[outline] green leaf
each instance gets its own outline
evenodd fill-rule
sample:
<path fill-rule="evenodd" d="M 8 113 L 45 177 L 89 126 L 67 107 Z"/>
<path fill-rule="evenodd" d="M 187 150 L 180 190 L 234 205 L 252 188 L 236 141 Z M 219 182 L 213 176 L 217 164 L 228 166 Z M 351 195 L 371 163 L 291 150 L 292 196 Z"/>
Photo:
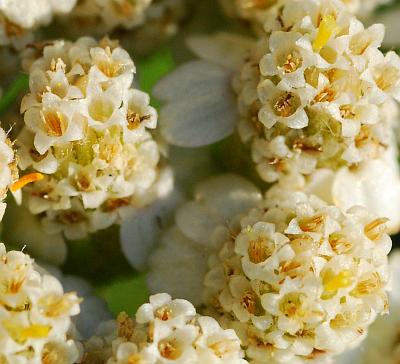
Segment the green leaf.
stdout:
<path fill-rule="evenodd" d="M 134 315 L 140 305 L 148 301 L 149 294 L 146 286 L 145 275 L 141 274 L 136 276 L 122 279 L 120 279 L 109 285 L 97 288 L 96 293 L 106 301 L 111 312 L 116 316 L 122 311 L 127 312 L 130 316 Z"/>
<path fill-rule="evenodd" d="M 0 114 L 5 113 L 12 103 L 16 100 L 20 93 L 29 90 L 29 76 L 25 74 L 20 74 L 12 84 L 5 90 L 3 95 L 0 100 Z"/>

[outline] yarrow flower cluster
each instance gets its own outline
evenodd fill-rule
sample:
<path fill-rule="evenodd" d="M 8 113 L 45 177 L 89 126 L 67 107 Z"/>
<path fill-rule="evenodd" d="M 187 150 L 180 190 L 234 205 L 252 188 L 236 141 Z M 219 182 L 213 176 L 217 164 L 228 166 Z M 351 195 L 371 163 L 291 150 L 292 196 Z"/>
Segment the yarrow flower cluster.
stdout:
<path fill-rule="evenodd" d="M 71 31 L 75 34 L 90 33 L 99 35 L 103 35 L 118 28 L 122 28 L 128 30 L 135 30 L 127 35 L 132 43 L 136 43 L 132 46 L 142 52 L 151 46 L 148 44 L 142 44 L 150 41 L 157 44 L 165 38 L 176 33 L 179 21 L 185 16 L 188 0 L 141 0 L 137 1 L 127 0 L 85 0 L 79 2 L 69 15 L 63 19 L 65 24 L 73 24 Z"/>
<path fill-rule="evenodd" d="M 158 294 L 150 297 L 150 302 L 143 305 L 138 309 L 135 320 L 131 318 L 125 313 L 121 313 L 114 323 L 110 322 L 100 326 L 99 330 L 104 332 L 102 336 L 93 337 L 84 344 L 85 352 L 81 363 L 92 363 L 100 361 L 109 364 L 137 363 L 150 364 L 172 363 L 199 364 L 205 363 L 214 364 L 224 363 L 228 364 L 243 364 L 248 362 L 243 357 L 239 340 L 233 330 L 223 330 L 213 318 L 197 315 L 194 306 L 187 301 L 180 299 L 172 300 L 168 294 Z"/>
<path fill-rule="evenodd" d="M 100 23 L 102 27 L 106 27 L 106 29 L 103 28 L 103 33 L 113 29 L 118 26 L 122 26 L 128 29 L 141 25 L 145 22 L 146 16 L 146 11 L 154 0 L 141 0 L 137 1 L 127 0 L 85 0 L 78 3 L 69 16 L 84 24 L 93 22 L 93 25 Z"/>
<path fill-rule="evenodd" d="M 8 189 L 14 180 L 15 181 L 18 175 L 14 154 L 11 141 L 8 139 L 6 134 L 3 129 L 0 128 L 0 222 L 4 214 L 7 205 L 3 202 L 6 196 Z"/>
<path fill-rule="evenodd" d="M 344 213 L 313 196 L 302 193 L 273 188 L 260 206 L 250 211 L 247 216 L 241 218 L 236 230 L 221 228 L 219 235 L 225 242 L 218 256 L 210 259 L 210 269 L 205 278 L 205 301 L 214 307 L 221 315 L 221 324 L 236 330 L 246 351 L 246 356 L 258 363 L 300 363 L 332 356 L 354 347 L 365 337 L 368 327 L 379 314 L 387 313 L 388 303 L 386 293 L 389 277 L 387 256 L 391 248 L 391 240 L 385 231 L 386 219 L 376 218 L 360 207 L 355 207 Z"/>
<path fill-rule="evenodd" d="M 70 338 L 68 333 L 71 325 L 71 317 L 79 313 L 79 304 L 80 300 L 75 293 L 64 293 L 61 285 L 58 280 L 51 275 L 40 273 L 29 256 L 19 251 L 6 252 L 5 246 L 0 243 L 0 275 L 1 279 L 0 302 L 1 319 L 0 328 L 1 333 L 0 344 L 0 360 L 5 363 L 57 364 L 61 363 L 70 364 L 76 363 L 79 357 L 79 351 L 76 342 Z"/>
<path fill-rule="evenodd" d="M 252 157 L 262 178 L 269 182 L 276 181 L 282 174 L 295 173 L 309 174 L 317 168 L 337 169 L 342 166 L 352 166 L 367 160 L 380 157 L 392 139 L 393 99 L 399 100 L 400 58 L 392 51 L 385 55 L 378 49 L 384 36 L 384 26 L 377 24 L 367 28 L 350 13 L 341 1 L 306 1 L 281 1 L 268 11 L 268 16 L 264 26 L 268 38 L 259 40 L 233 83 L 239 98 L 239 108 L 242 118 L 238 129 L 243 140 L 252 143 Z"/>
<path fill-rule="evenodd" d="M 0 2 L 0 44 L 5 45 L 12 44 L 18 46 L 32 40 L 32 30 L 40 26 L 49 24 L 54 15 L 67 14 L 75 5 L 78 0 L 65 0 L 61 1 L 45 0 L 20 0 L 16 1 L 9 0 Z"/>
<path fill-rule="evenodd" d="M 21 111 L 24 115 L 25 126 L 18 138 L 19 168 L 42 174 L 40 179 L 25 189 L 27 200 L 31 213 L 43 215 L 45 225 L 51 232 L 63 230 L 67 237 L 74 239 L 119 222 L 125 207 L 133 206 L 139 208 L 146 206 L 162 195 L 168 192 L 172 183 L 171 172 L 160 167 L 160 149 L 148 130 L 157 127 L 157 113 L 149 104 L 149 95 L 131 87 L 135 70 L 134 64 L 127 52 L 111 41 L 104 39 L 99 43 L 91 38 L 82 38 L 74 43 L 59 40 L 43 47 L 40 57 L 30 65 L 30 93 L 22 100 Z"/>
<path fill-rule="evenodd" d="M 280 2 L 278 0 L 219 0 L 223 10 L 227 15 L 244 19 L 255 23 L 259 29 L 262 26 L 268 16 L 268 10 Z M 388 2 L 388 0 L 345 0 L 343 3 L 351 13 L 363 18 L 368 16 L 379 6 Z"/>

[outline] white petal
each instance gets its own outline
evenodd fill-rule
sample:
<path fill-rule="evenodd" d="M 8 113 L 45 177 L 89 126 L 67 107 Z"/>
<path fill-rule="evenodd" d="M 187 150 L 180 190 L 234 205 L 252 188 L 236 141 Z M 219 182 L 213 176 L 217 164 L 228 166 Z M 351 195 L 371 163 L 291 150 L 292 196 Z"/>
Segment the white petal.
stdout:
<path fill-rule="evenodd" d="M 392 151 L 388 150 L 384 158 L 367 161 L 356 170 L 354 171 L 344 168 L 338 172 L 333 183 L 332 190 L 332 195 L 334 203 L 341 208 L 346 210 L 355 205 L 361 205 L 366 207 L 373 213 L 379 216 L 389 218 L 388 226 L 391 233 L 395 233 L 399 231 L 400 227 L 400 178 L 396 158 Z"/>
<path fill-rule="evenodd" d="M 154 90 L 155 97 L 168 102 L 161 108 L 159 119 L 161 131 L 166 140 L 172 144 L 185 147 L 193 147 L 211 144 L 224 138 L 233 133 L 238 117 L 236 99 L 230 86 L 231 78 L 230 72 L 218 66 L 202 61 L 195 61 L 182 66 L 158 83 Z"/>
<path fill-rule="evenodd" d="M 239 69 L 243 62 L 243 60 L 248 52 L 254 46 L 254 41 L 250 38 L 238 35 L 227 33 L 219 33 L 213 36 L 193 36 L 187 39 L 187 43 L 189 47 L 198 57 L 230 69 L 235 70 Z"/>
<path fill-rule="evenodd" d="M 174 209 L 182 200 L 182 196 L 177 192 L 173 192 L 167 197 L 157 201 L 149 207 L 140 210 L 132 209 L 131 215 L 125 218 L 121 225 L 120 234 L 122 249 L 127 259 L 135 269 L 144 270 L 147 265 L 147 258 L 158 238 L 162 227 L 166 224 Z"/>

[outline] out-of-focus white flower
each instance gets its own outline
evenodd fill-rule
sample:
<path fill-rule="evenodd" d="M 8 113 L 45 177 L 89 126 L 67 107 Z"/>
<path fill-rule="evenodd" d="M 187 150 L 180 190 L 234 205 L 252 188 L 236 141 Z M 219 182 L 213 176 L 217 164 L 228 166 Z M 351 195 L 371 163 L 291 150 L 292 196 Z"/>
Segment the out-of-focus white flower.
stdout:
<path fill-rule="evenodd" d="M 263 32 L 257 43 L 239 38 L 218 35 L 212 39 L 201 37 L 190 40 L 191 48 L 202 58 L 209 62 L 197 61 L 181 66 L 155 88 L 155 95 L 166 102 L 160 116 L 162 133 L 170 143 L 188 146 L 196 146 L 211 143 L 223 138 L 233 131 L 235 124 L 243 141 L 251 145 L 253 159 L 260 175 L 266 182 L 273 182 L 290 173 L 310 174 L 318 168 L 338 169 L 343 166 L 353 166 L 381 156 L 391 141 L 393 124 L 396 113 L 387 114 L 400 89 L 400 59 L 391 51 L 385 57 L 379 49 L 384 35 L 384 25 L 375 24 L 367 28 L 349 12 L 344 3 L 335 0 L 323 1 L 311 1 L 283 0 L 268 9 Z M 193 102 L 185 104 L 169 92 L 179 81 L 182 94 L 190 95 Z M 226 87 L 231 79 L 237 95 L 240 122 L 233 112 L 232 95 Z M 193 84 L 201 85 L 194 89 Z"/>
<path fill-rule="evenodd" d="M 6 205 L 3 201 L 5 199 L 8 189 L 12 183 L 18 177 L 18 173 L 11 141 L 8 139 L 6 134 L 0 126 L 0 222 L 2 219 L 5 211 Z"/>
<path fill-rule="evenodd" d="M 54 15 L 68 14 L 75 5 L 78 0 L 65 0 L 61 1 L 47 0 L 21 0 L 17 1 L 11 0 L 4 0 L 0 2 L 0 45 L 12 44 L 18 46 L 25 44 L 32 39 L 32 30 L 40 26 L 49 24 Z"/>
<path fill-rule="evenodd" d="M 160 238 L 162 231 L 165 227 L 170 225 L 173 220 L 173 216 L 178 206 L 180 206 L 186 197 L 191 197 L 192 187 L 216 172 L 216 168 L 213 164 L 210 147 L 191 149 L 185 149 L 177 147 L 168 147 L 168 162 L 172 169 L 174 174 L 174 191 L 167 196 L 157 201 L 147 208 L 137 211 L 131 207 L 131 212 L 124 220 L 121 225 L 120 232 L 121 245 L 127 259 L 136 270 L 146 270 L 149 256 Z"/>
<path fill-rule="evenodd" d="M 131 87 L 135 66 L 128 53 L 113 42 L 107 39 L 97 42 L 91 38 L 82 38 L 74 43 L 58 41 L 45 46 L 36 60 L 30 62 L 30 93 L 22 100 L 21 111 L 24 115 L 25 126 L 18 139 L 20 169 L 42 173 L 42 179 L 25 189 L 27 201 L 31 213 L 41 215 L 47 231 L 53 233 L 63 231 L 69 239 L 82 238 L 87 234 L 120 222 L 131 206 L 139 209 L 147 206 L 159 198 L 168 194 L 172 187 L 172 172 L 162 165 L 159 146 L 148 130 L 155 129 L 157 122 L 157 112 L 149 104 L 150 99 L 147 94 Z"/>
<path fill-rule="evenodd" d="M 373 17 L 372 21 L 375 21 L 384 24 L 386 29 L 385 38 L 383 44 L 387 49 L 399 47 L 400 41 L 399 42 L 398 31 L 399 29 L 398 18 L 400 11 L 399 7 L 395 6 L 397 7 L 392 7 L 378 14 L 377 16 Z"/>
<path fill-rule="evenodd" d="M 99 36 L 103 36 L 108 33 L 117 28 L 124 28 L 132 31 L 123 33 L 122 32 L 120 40 L 135 51 L 143 54 L 153 49 L 163 41 L 177 32 L 179 23 L 187 13 L 187 8 L 190 0 L 138 0 L 134 1 L 130 0 L 84 0 L 79 2 L 69 14 L 69 15 L 60 20 L 70 27 L 67 31 L 75 35 L 81 36 L 88 34 L 95 34 Z"/>
<path fill-rule="evenodd" d="M 386 294 L 389 278 L 389 271 L 387 257 L 392 245 L 390 237 L 386 234 L 385 219 L 377 218 L 360 207 L 354 207 L 345 213 L 315 197 L 298 192 L 273 189 L 266 194 L 264 202 L 241 218 L 234 235 L 228 228 L 221 228 L 219 236 L 223 244 L 218 255 L 210 259 L 210 269 L 205 278 L 205 300 L 221 314 L 221 324 L 225 327 L 234 328 L 246 350 L 247 357 L 258 363 L 302 363 L 336 355 L 356 346 L 366 335 L 368 327 L 378 315 L 388 312 L 388 304 Z"/>
<path fill-rule="evenodd" d="M 107 364 L 139 363 L 148 364 L 178 363 L 185 364 L 201 364 L 205 363 L 214 364 L 224 363 L 228 364 L 244 364 L 248 362 L 243 357 L 239 340 L 233 330 L 223 330 L 213 318 L 197 315 L 194 307 L 190 302 L 180 299 L 172 300 L 168 294 L 158 294 L 150 297 L 150 302 L 143 305 L 138 309 L 135 319 L 129 318 L 128 314 L 122 313 L 117 317 L 117 322 L 104 324 L 100 328 L 99 336 L 91 338 L 84 344 L 85 352 L 81 363 L 93 363 L 100 359 Z"/>
<path fill-rule="evenodd" d="M 237 17 L 251 22 L 255 29 L 261 32 L 261 28 L 268 17 L 268 12 L 271 7 L 281 5 L 283 0 L 219 0 L 222 8 L 226 14 L 231 17 Z M 370 17 L 374 10 L 379 6 L 389 2 L 391 0 L 343 0 L 343 2 L 349 11 L 359 17 L 364 18 Z"/>
<path fill-rule="evenodd" d="M 75 293 L 65 293 L 59 281 L 53 276 L 40 273 L 35 267 L 32 259 L 27 255 L 18 251 L 11 251 L 7 253 L 4 245 L 0 243 L 0 276 L 1 283 L 0 302 L 1 319 L 0 358 L 7 363 L 25 363 L 29 364 L 54 363 L 73 364 L 79 359 L 79 351 L 76 342 L 69 337 L 68 331 L 71 325 L 71 317 L 76 315 L 80 312 L 79 304 L 80 300 Z"/>
<path fill-rule="evenodd" d="M 217 177 L 213 177 L 197 185 L 193 193 L 194 199 L 183 204 L 175 213 L 175 224 L 169 228 L 162 234 L 160 244 L 150 257 L 150 271 L 148 275 L 148 285 L 152 293 L 165 291 L 176 297 L 181 297 L 189 300 L 198 307 L 202 302 L 202 289 L 204 276 L 207 270 L 207 258 L 219 248 L 213 236 L 214 228 L 221 224 L 228 224 L 231 219 L 237 215 L 245 212 L 261 201 L 261 193 L 254 185 L 241 177 L 233 175 L 223 175 Z"/>

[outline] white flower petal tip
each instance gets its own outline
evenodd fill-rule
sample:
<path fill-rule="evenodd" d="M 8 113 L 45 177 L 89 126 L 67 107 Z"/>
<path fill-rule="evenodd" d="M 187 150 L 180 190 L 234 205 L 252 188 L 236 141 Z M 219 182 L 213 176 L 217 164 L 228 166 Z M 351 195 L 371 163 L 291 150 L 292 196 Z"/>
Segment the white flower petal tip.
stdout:
<path fill-rule="evenodd" d="M 366 207 L 370 211 L 380 216 L 386 217 L 390 220 L 387 224 L 391 234 L 395 234 L 399 232 L 400 228 L 400 177 L 397 162 L 384 159 L 377 159 L 366 162 L 361 166 L 355 170 L 351 170 L 344 168 L 337 173 L 332 186 L 332 197 L 335 204 L 344 210 L 356 205 L 360 205 Z"/>
<path fill-rule="evenodd" d="M 235 71 L 242 65 L 245 58 L 248 54 L 250 50 L 254 45 L 255 41 L 251 38 L 246 37 L 229 33 L 219 33 L 213 36 L 192 36 L 187 39 L 187 46 L 199 57 L 210 62 Z"/>
<path fill-rule="evenodd" d="M 211 144 L 223 139 L 233 133 L 239 116 L 237 111 L 235 98 L 230 86 L 231 78 L 231 71 L 217 65 L 202 61 L 193 61 L 178 68 L 159 82 L 153 90 L 155 96 L 165 102 L 160 112 L 159 119 L 161 132 L 165 139 L 171 144 L 184 147 L 197 147 Z"/>
<path fill-rule="evenodd" d="M 132 209 L 121 225 L 120 230 L 120 238 L 123 252 L 128 260 L 135 269 L 142 271 L 147 268 L 147 263 L 148 257 L 155 245 L 160 235 L 163 226 L 164 228 L 173 215 L 174 209 L 183 201 L 183 197 L 178 191 L 173 191 L 171 194 L 157 201 L 150 206 L 139 211 Z"/>

